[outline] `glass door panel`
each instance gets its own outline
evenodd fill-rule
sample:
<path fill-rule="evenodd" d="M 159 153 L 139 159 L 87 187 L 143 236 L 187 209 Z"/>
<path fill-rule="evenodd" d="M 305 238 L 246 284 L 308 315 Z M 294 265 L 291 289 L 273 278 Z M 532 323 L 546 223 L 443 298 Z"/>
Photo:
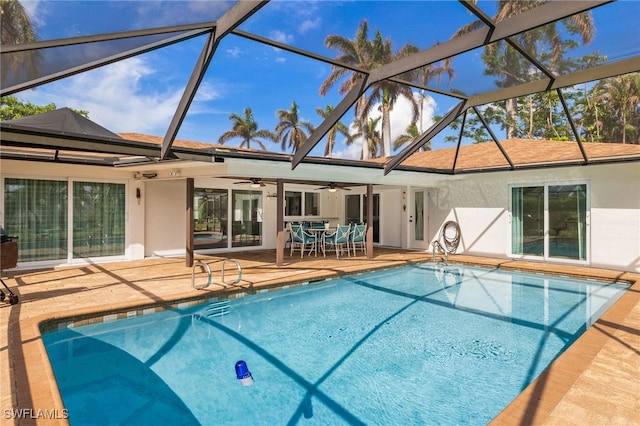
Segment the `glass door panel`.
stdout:
<path fill-rule="evenodd" d="M 544 256 L 544 186 L 538 187 L 522 187 L 512 188 L 512 254 Z"/>
<path fill-rule="evenodd" d="M 73 258 L 83 258 L 124 255 L 125 247 L 125 185 L 121 184 L 75 181 L 73 185 Z"/>
<path fill-rule="evenodd" d="M 550 186 L 548 198 L 549 212 L 549 257 L 555 257 L 582 260 L 586 260 L 586 185 L 563 185 L 561 186 Z"/>
<path fill-rule="evenodd" d="M 194 197 L 194 245 L 196 249 L 228 248 L 228 191 L 225 189 L 200 188 L 195 190 Z"/>
<path fill-rule="evenodd" d="M 262 246 L 262 225 L 263 221 L 262 200 L 262 191 L 233 190 L 232 193 L 232 231 L 231 235 L 232 239 L 232 247 L 257 246 Z"/>
<path fill-rule="evenodd" d="M 18 237 L 18 261 L 22 262 L 67 259 L 68 239 L 68 185 L 65 181 L 5 178 L 4 183 L 4 204 L 5 208 L 4 225 L 7 235 Z"/>

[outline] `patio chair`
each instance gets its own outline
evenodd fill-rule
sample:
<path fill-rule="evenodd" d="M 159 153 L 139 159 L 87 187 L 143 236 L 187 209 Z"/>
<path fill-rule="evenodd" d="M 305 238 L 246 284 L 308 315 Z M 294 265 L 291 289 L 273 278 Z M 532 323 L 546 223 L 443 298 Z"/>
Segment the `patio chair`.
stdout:
<path fill-rule="evenodd" d="M 300 251 L 302 259 L 305 249 L 309 248 L 309 254 L 311 251 L 315 251 L 317 257 L 317 239 L 315 235 L 306 232 L 303 225 L 297 224 L 291 224 L 290 228 L 291 232 L 291 246 L 290 255 L 292 256 L 297 247 Z"/>
<path fill-rule="evenodd" d="M 346 252 L 350 257 L 350 250 L 349 246 L 351 230 L 351 225 L 341 226 L 339 224 L 334 233 L 325 233 L 323 240 L 323 253 L 326 257 L 326 251 L 335 250 L 337 259 L 339 258 L 340 252 L 346 248 Z M 327 246 L 331 248 L 327 249 Z"/>
<path fill-rule="evenodd" d="M 353 250 L 354 257 L 358 246 L 362 250 L 366 256 L 366 233 L 367 227 L 366 223 L 362 224 L 356 224 L 352 225 L 352 232 L 350 236 L 350 243 Z"/>
<path fill-rule="evenodd" d="M 432 242 L 433 262 L 436 262 L 436 254 L 439 253 L 444 254 L 445 258 L 445 263 L 448 262 L 448 255 L 455 253 L 459 244 L 461 235 L 459 225 L 454 221 L 447 221 L 443 226 L 438 239 Z"/>

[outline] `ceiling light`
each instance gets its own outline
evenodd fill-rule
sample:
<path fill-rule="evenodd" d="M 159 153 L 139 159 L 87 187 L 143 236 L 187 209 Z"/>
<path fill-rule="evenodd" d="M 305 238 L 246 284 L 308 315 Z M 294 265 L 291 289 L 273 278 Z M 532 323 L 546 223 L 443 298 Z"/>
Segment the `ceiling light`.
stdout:
<path fill-rule="evenodd" d="M 253 183 L 249 186 L 252 188 L 260 188 L 261 186 L 261 184 L 259 183 Z"/>
<path fill-rule="evenodd" d="M 330 187 L 329 189 L 328 187 L 328 192 L 329 192 L 333 193 L 337 191 L 338 190 L 334 187 Z"/>

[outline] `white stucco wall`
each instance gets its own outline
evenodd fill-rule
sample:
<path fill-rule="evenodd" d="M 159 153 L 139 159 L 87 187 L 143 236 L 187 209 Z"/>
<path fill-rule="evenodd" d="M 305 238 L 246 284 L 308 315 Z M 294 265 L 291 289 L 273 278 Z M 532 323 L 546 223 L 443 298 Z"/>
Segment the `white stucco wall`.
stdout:
<path fill-rule="evenodd" d="M 637 163 L 597 165 L 511 172 L 489 173 L 457 176 L 441 181 L 438 187 L 430 190 L 429 207 L 429 233 L 434 240 L 445 220 L 456 220 L 461 227 L 461 244 L 458 251 L 466 254 L 507 258 L 510 250 L 509 185 L 578 183 L 583 181 L 589 185 L 590 215 L 587 219 L 589 242 L 589 257 L 586 263 L 595 266 L 640 272 L 640 168 Z"/>
<path fill-rule="evenodd" d="M 462 175 L 432 177 L 423 187 L 428 188 L 428 238 L 433 241 L 445 220 L 457 220 L 462 231 L 460 253 L 507 258 L 510 250 L 509 185 L 574 183 L 585 182 L 589 185 L 589 215 L 587 219 L 589 243 L 589 255 L 586 264 L 593 266 L 640 272 L 640 165 L 636 162 L 625 163 Z M 127 238 L 126 258 L 137 259 L 147 256 L 184 255 L 186 226 L 186 183 L 184 177 L 174 180 L 167 179 L 135 180 L 131 170 L 107 167 L 1 160 L 0 175 L 4 177 L 101 181 L 125 183 L 127 192 L 126 208 Z M 381 244 L 408 248 L 408 234 L 407 215 L 401 212 L 401 190 L 410 190 L 411 186 L 402 186 L 398 178 L 397 186 L 387 185 L 374 189 L 381 197 Z M 275 248 L 276 210 L 276 198 L 265 195 L 275 193 L 275 185 L 263 188 L 264 223 L 264 248 Z M 337 217 L 337 223 L 344 221 L 344 190 L 333 194 L 321 190 L 321 217 Z M 234 188 L 232 180 L 207 177 L 196 177 L 196 187 L 221 187 Z M 0 224 L 4 223 L 4 211 L 0 211 Z M 349 194 L 359 193 L 362 188 L 354 188 Z M 136 199 L 138 187 L 141 194 L 140 202 Z M 5 200 L 2 191 L 0 200 Z"/>
<path fill-rule="evenodd" d="M 145 256 L 162 256 L 181 255 L 185 253 L 186 241 L 186 180 L 158 180 L 156 181 L 145 181 L 146 194 L 145 199 Z"/>

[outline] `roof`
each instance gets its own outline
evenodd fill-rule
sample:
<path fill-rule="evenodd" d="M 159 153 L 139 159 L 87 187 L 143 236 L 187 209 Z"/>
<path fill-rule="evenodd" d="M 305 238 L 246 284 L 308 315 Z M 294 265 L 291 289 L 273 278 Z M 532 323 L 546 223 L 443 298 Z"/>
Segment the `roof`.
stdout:
<path fill-rule="evenodd" d="M 449 173 L 460 170 L 472 172 L 498 168 L 514 169 L 520 163 L 533 167 L 572 163 L 586 163 L 638 158 L 631 148 L 605 148 L 582 142 L 573 117 L 565 110 L 553 114 L 566 114 L 575 142 L 547 147 L 542 140 L 537 147 L 544 155 L 530 158 L 531 144 L 508 143 L 502 150 L 497 136 L 490 145 L 462 143 L 464 123 L 455 130 L 454 123 L 473 112 L 482 120 L 483 106 L 549 90 L 565 104 L 563 90 L 602 79 L 640 71 L 640 40 L 636 29 L 640 2 L 582 1 L 482 2 L 403 1 L 317 2 L 248 1 L 208 2 L 206 7 L 177 6 L 175 2 L 154 1 L 150 12 L 147 2 L 87 2 L 79 19 L 68 13 L 69 2 L 48 2 L 44 24 L 68 21 L 68 25 L 50 25 L 46 40 L 0 46 L 3 64 L 21 65 L 3 67 L 0 95 L 18 94 L 30 89 L 170 48 L 194 53 L 191 64 L 174 103 L 175 107 L 158 151 L 157 139 L 152 142 L 116 138 L 102 127 L 86 131 L 85 123 L 70 131 L 69 122 L 57 127 L 36 126 L 41 130 L 21 135 L 20 123 L 2 125 L 2 146 L 81 151 L 84 143 L 90 152 L 100 152 L 99 143 L 104 143 L 104 154 L 142 155 L 163 162 L 187 157 L 196 151 L 206 151 L 178 136 L 182 130 L 194 125 L 196 118 L 209 113 L 210 122 L 223 121 L 229 128 L 228 112 L 240 113 L 221 103 L 208 110 L 192 108 L 194 99 L 210 96 L 206 89 L 233 87 L 230 98 L 244 100 L 249 107 L 259 98 L 261 102 L 277 100 L 280 108 L 291 103 L 302 90 L 286 72 L 292 67 L 282 66 L 282 74 L 264 75 L 257 60 L 245 68 L 255 73 L 240 81 L 240 68 L 225 60 L 233 57 L 238 45 L 257 59 L 267 52 L 278 52 L 280 64 L 305 63 L 305 79 L 335 73 L 354 76 L 351 85 L 341 85 L 331 111 L 292 154 L 270 151 L 264 156 L 289 159 L 294 169 L 300 162 L 318 161 L 331 129 L 338 121 L 350 122 L 359 102 L 380 88 L 394 84 L 427 95 L 443 106 L 434 122 L 400 150 L 384 160 L 362 161 L 363 165 L 383 165 L 386 174 L 396 169 L 413 168 L 432 173 Z M 350 34 L 338 34 L 351 39 L 358 23 L 369 22 L 371 35 L 384 24 L 382 35 L 400 43 L 414 43 L 416 50 L 383 63 L 357 63 L 326 46 L 335 26 L 312 27 L 322 15 L 336 22 L 349 19 L 356 23 Z M 520 78 L 511 78 L 513 69 L 493 72 L 484 57 L 489 49 L 504 49 L 517 60 Z M 527 43 L 541 34 L 554 33 L 565 42 L 559 58 L 549 56 L 549 45 Z M 427 155 L 420 151 L 426 144 L 453 130 L 459 136 L 456 148 L 435 149 Z M 243 90 L 252 83 L 262 84 L 267 81 L 278 83 L 278 93 Z M 117 96 L 92 100 L 104 110 L 108 101 L 116 102 L 111 108 L 119 109 L 129 100 Z M 282 18 L 287 10 L 307 13 L 315 19 L 295 22 Z M 570 31 L 591 22 L 595 34 L 581 36 Z M 450 62 L 455 65 L 450 76 L 429 74 Z M 105 9 L 117 6 L 120 20 L 103 19 Z M 257 156 L 258 151 L 224 148 L 234 155 Z M 339 165 L 344 161 L 327 155 L 323 161 Z M 209 143 L 210 155 L 223 149 Z M 486 149 L 475 157 L 468 159 L 467 153 Z M 158 71 L 156 78 L 164 83 L 167 76 Z M 510 13 L 501 14 L 503 5 L 507 5 Z M 422 25 L 404 25 L 419 19 Z M 325 98 L 318 97 L 318 105 L 325 105 Z M 77 135 L 91 136 L 84 140 Z"/>
<path fill-rule="evenodd" d="M 23 127 L 36 128 L 42 130 L 47 130 L 58 133 L 68 133 L 82 135 L 87 135 L 105 138 L 114 138 L 121 139 L 118 135 L 77 113 L 69 108 L 64 107 L 59 109 L 16 119 L 1 122 L 5 128 L 10 128 L 18 126 Z"/>
<path fill-rule="evenodd" d="M 581 165 L 588 162 L 595 163 L 621 161 L 640 161 L 640 145 L 613 143 L 583 143 L 584 155 L 576 142 L 566 141 L 536 140 L 528 139 L 511 139 L 495 143 L 491 141 L 459 147 L 453 147 L 430 151 L 419 151 L 414 153 L 403 162 L 403 166 L 444 172 L 487 171 L 501 169 L 521 168 L 538 166 Z M 374 162 L 384 163 L 388 159 L 373 159 Z"/>

